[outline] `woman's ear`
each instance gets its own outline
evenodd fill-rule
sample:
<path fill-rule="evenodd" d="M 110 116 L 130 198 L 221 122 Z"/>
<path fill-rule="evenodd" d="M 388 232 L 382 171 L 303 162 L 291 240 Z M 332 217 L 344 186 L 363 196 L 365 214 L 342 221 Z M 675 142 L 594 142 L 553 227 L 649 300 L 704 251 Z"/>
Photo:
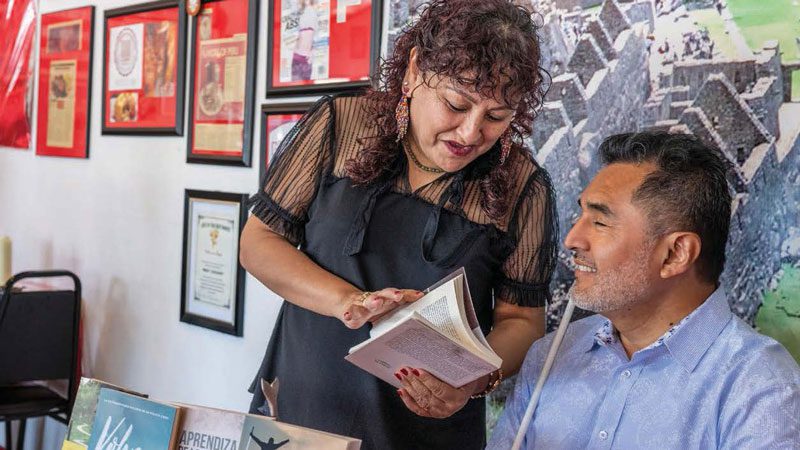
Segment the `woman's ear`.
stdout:
<path fill-rule="evenodd" d="M 405 87 L 407 82 L 408 93 L 410 94 L 421 82 L 421 78 L 419 74 L 419 69 L 417 63 L 417 58 L 418 52 L 416 47 L 414 47 L 410 50 L 409 57 L 409 62 L 405 74 L 403 81 Z"/>

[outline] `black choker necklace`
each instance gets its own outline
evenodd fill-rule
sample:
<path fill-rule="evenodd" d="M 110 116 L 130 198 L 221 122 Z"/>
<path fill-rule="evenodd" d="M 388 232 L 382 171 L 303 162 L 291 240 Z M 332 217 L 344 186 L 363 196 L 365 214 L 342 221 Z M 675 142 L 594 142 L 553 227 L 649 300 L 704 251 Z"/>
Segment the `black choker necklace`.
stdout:
<path fill-rule="evenodd" d="M 421 163 L 417 158 L 414 153 L 411 147 L 406 145 L 405 140 L 403 143 L 403 147 L 411 160 L 417 168 L 430 173 L 444 173 L 445 171 L 440 168 L 426 166 Z"/>

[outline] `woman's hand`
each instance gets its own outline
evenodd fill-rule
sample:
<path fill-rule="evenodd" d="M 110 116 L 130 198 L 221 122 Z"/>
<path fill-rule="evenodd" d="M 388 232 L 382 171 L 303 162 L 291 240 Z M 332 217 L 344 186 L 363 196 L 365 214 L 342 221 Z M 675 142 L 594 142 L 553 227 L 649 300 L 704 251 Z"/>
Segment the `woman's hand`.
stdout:
<path fill-rule="evenodd" d="M 402 382 L 403 387 L 397 391 L 407 408 L 419 416 L 435 418 L 446 418 L 462 409 L 481 383 L 486 384 L 487 377 L 482 377 L 460 388 L 456 388 L 440 380 L 424 370 L 404 367 L 394 375 Z"/>
<path fill-rule="evenodd" d="M 373 292 L 359 292 L 349 295 L 343 302 L 341 314 L 339 315 L 340 319 L 348 328 L 355 329 L 359 328 L 367 322 L 374 322 L 392 310 L 404 304 L 413 302 L 421 298 L 424 294 L 420 291 L 405 289 L 386 288 L 382 290 Z"/>

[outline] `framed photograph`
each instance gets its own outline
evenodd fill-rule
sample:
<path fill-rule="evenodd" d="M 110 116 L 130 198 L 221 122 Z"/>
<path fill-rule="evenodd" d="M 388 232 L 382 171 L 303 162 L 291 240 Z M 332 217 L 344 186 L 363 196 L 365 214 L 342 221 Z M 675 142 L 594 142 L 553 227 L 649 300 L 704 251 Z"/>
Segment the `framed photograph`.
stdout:
<path fill-rule="evenodd" d="M 254 102 L 258 4 L 257 0 L 205 0 L 200 13 L 192 19 L 193 40 L 190 68 L 190 103 L 189 136 L 187 148 L 187 163 L 197 163 L 233 165 L 250 167 L 251 163 L 252 129 Z"/>
<path fill-rule="evenodd" d="M 302 117 L 311 105 L 311 103 L 287 103 L 283 104 L 263 104 L 261 110 L 261 119 L 260 174 L 259 179 L 263 180 L 266 171 L 269 166 L 278 147 L 294 126 Z"/>
<path fill-rule="evenodd" d="M 183 135 L 185 78 L 186 30 L 186 16 L 182 0 L 159 0 L 105 11 L 103 75 L 102 134 L 177 135 Z"/>
<path fill-rule="evenodd" d="M 314 94 L 362 88 L 369 85 L 371 76 L 375 73 L 381 45 L 380 31 L 383 12 L 380 0 L 275 0 L 269 2 L 269 15 L 271 22 L 268 27 L 267 78 L 267 97 L 279 95 Z"/>
<path fill-rule="evenodd" d="M 180 321 L 239 336 L 243 333 L 243 308 L 245 271 L 239 263 L 239 240 L 247 215 L 247 194 L 213 192 L 187 189 L 185 193 L 181 303 Z"/>
<path fill-rule="evenodd" d="M 37 137 L 36 154 L 43 156 L 55 156 L 79 158 L 89 158 L 89 135 L 94 9 L 93 5 L 79 8 L 44 14 L 41 18 L 40 54 L 37 121 Z"/>

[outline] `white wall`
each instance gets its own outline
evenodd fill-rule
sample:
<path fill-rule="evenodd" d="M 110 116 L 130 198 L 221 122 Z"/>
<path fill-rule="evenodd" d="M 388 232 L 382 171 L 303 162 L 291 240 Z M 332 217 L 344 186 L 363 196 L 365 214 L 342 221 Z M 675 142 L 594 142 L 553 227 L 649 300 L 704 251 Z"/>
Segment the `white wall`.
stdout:
<path fill-rule="evenodd" d="M 248 274 L 245 293 L 244 337 L 235 337 L 179 322 L 184 188 L 244 193 L 253 193 L 258 183 L 259 107 L 264 102 L 266 55 L 267 0 L 262 1 L 259 22 L 253 161 L 251 169 L 185 163 L 186 137 L 148 137 L 102 136 L 101 129 L 103 10 L 141 2 L 136 0 L 39 0 L 42 13 L 95 4 L 94 55 L 89 159 L 38 157 L 32 152 L 0 147 L 0 235 L 9 235 L 13 242 L 13 272 L 32 269 L 68 269 L 78 274 L 83 282 L 84 342 L 84 374 L 150 394 L 154 398 L 246 411 L 251 397 L 246 390 L 260 363 L 280 305 L 279 299 Z M 49 419 L 43 424 L 29 421 L 28 448 L 59 448 L 65 427 Z M 38 74 L 38 35 L 37 31 L 35 49 Z"/>

